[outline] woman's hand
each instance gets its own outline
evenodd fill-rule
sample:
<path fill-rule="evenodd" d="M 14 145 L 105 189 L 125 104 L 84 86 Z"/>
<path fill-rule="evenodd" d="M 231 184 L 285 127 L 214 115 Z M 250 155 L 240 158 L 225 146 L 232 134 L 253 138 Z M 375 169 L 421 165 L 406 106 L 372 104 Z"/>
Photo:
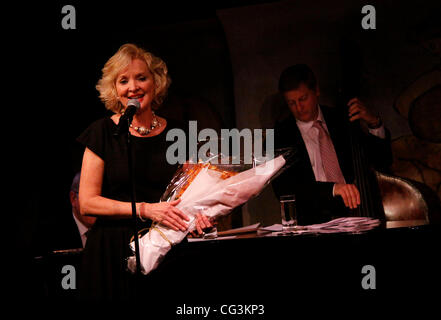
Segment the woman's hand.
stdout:
<path fill-rule="evenodd" d="M 141 217 L 150 219 L 155 222 L 157 222 L 172 229 L 176 231 L 180 230 L 185 232 L 189 226 L 183 220 L 189 221 L 189 218 L 179 209 L 175 207 L 181 200 L 180 199 L 170 202 L 148 203 L 142 203 L 140 207 L 140 213 Z"/>
<path fill-rule="evenodd" d="M 196 232 L 197 230 L 198 234 L 202 234 L 204 233 L 204 229 L 208 229 L 213 227 L 213 225 L 207 217 L 208 216 L 203 215 L 199 213 L 199 214 L 196 215 Z"/>
<path fill-rule="evenodd" d="M 199 213 L 199 214 L 196 215 L 196 219 L 195 223 L 196 229 L 191 233 L 193 237 L 197 237 L 204 234 L 204 230 L 206 230 L 212 228 L 213 226 L 212 222 L 210 221 L 208 217 Z"/>

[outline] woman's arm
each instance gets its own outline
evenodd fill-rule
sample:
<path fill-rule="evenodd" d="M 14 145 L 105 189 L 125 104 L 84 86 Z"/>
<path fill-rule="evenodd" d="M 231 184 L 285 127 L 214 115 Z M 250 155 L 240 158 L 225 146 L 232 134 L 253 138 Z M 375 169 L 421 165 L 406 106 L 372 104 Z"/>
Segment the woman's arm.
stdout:
<path fill-rule="evenodd" d="M 131 215 L 131 204 L 127 202 L 123 202 L 110 199 L 101 196 L 101 192 L 105 165 L 104 161 L 89 149 L 86 147 L 83 158 L 81 173 L 79 193 L 80 211 L 82 215 L 94 215 L 99 216 L 101 215 L 126 217 Z"/>
<path fill-rule="evenodd" d="M 101 196 L 105 162 L 90 149 L 86 148 L 84 153 L 81 173 L 79 194 L 80 208 L 81 215 L 105 216 L 122 217 L 130 217 L 132 214 L 131 203 L 114 200 Z M 150 203 L 137 203 L 137 213 L 143 218 L 148 218 L 176 230 L 180 229 L 185 231 L 188 227 L 183 220 L 190 220 L 187 216 L 175 206 L 179 201 L 165 202 L 149 204 Z"/>

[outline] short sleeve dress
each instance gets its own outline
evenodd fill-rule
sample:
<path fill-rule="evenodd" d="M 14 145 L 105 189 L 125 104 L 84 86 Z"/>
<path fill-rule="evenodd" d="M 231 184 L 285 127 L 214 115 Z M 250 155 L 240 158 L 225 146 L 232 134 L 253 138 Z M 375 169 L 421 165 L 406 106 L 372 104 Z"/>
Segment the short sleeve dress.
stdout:
<path fill-rule="evenodd" d="M 121 218 L 99 217 L 89 233 L 87 242 L 83 253 L 79 283 L 79 294 L 81 298 L 116 299 L 123 299 L 130 298 L 133 293 L 133 278 L 127 270 L 127 259 L 132 253 L 129 247 L 129 242 L 133 234 L 133 223 L 131 218 Z M 105 117 L 93 123 L 76 139 L 102 159 L 105 164 L 102 188 L 102 196 L 111 199 L 127 202 L 131 202 L 131 187 L 128 176 L 127 149 L 127 134 L 115 135 L 116 125 L 110 117 Z M 168 147 L 175 141 L 166 141 L 167 132 L 174 128 L 185 130 L 182 124 L 174 121 L 167 121 L 167 127 L 159 135 L 151 137 L 131 137 L 136 198 L 136 202 L 158 202 L 179 166 L 167 163 L 166 154 Z M 139 223 L 139 229 L 149 227 L 151 222 Z"/>

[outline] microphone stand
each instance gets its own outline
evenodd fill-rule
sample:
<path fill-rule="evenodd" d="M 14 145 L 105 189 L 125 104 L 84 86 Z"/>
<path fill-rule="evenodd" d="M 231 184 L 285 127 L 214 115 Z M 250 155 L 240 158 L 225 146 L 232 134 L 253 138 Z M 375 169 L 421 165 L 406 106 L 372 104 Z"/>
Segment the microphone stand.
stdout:
<path fill-rule="evenodd" d="M 126 132 L 127 134 L 127 154 L 128 166 L 129 182 L 131 186 L 131 204 L 133 225 L 135 248 L 136 267 L 135 278 L 135 295 L 136 293 L 136 284 L 141 274 L 140 258 L 139 251 L 138 226 L 136 211 L 136 198 L 135 183 L 133 167 L 131 137 L 130 130 L 129 132 L 130 125 L 133 119 L 133 115 L 127 117 L 127 123 L 121 123 L 121 126 L 119 127 L 116 135 Z"/>

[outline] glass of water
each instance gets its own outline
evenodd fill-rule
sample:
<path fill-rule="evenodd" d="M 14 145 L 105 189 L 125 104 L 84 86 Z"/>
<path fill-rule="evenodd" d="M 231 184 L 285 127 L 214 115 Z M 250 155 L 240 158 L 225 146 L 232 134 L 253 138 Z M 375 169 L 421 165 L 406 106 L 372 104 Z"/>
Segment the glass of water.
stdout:
<path fill-rule="evenodd" d="M 280 197 L 280 203 L 282 223 L 282 233 L 287 234 L 285 233 L 290 233 L 296 230 L 298 226 L 297 222 L 297 218 L 295 200 L 295 195 L 284 195 Z"/>

